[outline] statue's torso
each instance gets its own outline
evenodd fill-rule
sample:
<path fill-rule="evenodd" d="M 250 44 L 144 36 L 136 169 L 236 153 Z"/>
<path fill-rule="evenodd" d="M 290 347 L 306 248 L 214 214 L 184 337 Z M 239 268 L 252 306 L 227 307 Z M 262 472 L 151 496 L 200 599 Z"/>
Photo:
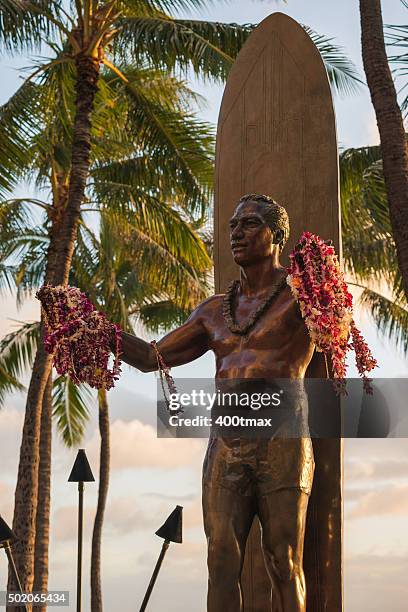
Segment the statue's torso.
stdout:
<path fill-rule="evenodd" d="M 222 312 L 223 295 L 216 295 L 206 303 L 202 321 L 207 333 L 210 348 L 216 356 L 216 378 L 262 378 L 266 379 L 277 378 L 303 378 L 314 351 L 314 345 L 310 338 L 306 327 L 299 313 L 298 306 L 288 287 L 283 289 L 266 312 L 260 318 L 246 337 L 231 333 L 225 323 Z M 240 295 L 236 298 L 235 319 L 238 324 L 246 321 L 253 311 L 262 303 L 264 298 L 250 298 Z"/>
<path fill-rule="evenodd" d="M 239 434 L 239 438 L 231 433 L 224 436 L 218 432 L 211 436 L 203 467 L 203 482 L 208 486 L 232 491 L 240 496 L 265 495 L 286 488 L 296 488 L 310 494 L 313 479 L 314 467 L 313 451 L 310 436 L 301 434 L 305 407 L 303 394 L 295 399 L 297 385 L 293 388 L 285 388 L 285 394 L 291 394 L 289 404 L 284 407 L 294 409 L 289 418 L 286 413 L 274 415 L 273 425 L 258 436 Z M 222 312 L 223 295 L 216 295 L 206 303 L 202 321 L 206 329 L 209 345 L 216 357 L 216 379 L 258 379 L 271 380 L 277 378 L 303 378 L 314 351 L 314 345 L 310 338 L 289 287 L 282 290 L 270 307 L 262 316 L 246 337 L 231 333 L 225 323 Z M 264 298 L 247 298 L 238 295 L 235 311 L 235 321 L 242 324 L 262 302 Z M 284 433 L 289 426 L 298 433 L 289 437 Z M 256 391 L 268 391 L 263 387 L 257 387 Z"/>

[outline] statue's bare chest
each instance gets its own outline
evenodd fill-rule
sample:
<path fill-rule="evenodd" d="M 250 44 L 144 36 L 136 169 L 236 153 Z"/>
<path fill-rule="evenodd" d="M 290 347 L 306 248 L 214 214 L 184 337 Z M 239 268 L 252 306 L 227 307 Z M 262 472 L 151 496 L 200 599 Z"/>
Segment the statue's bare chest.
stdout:
<path fill-rule="evenodd" d="M 276 348 L 287 344 L 291 337 L 298 333 L 299 329 L 303 332 L 304 325 L 297 312 L 297 305 L 288 288 L 283 291 L 257 320 L 251 329 L 244 335 L 230 332 L 222 312 L 222 302 L 218 302 L 218 307 L 213 309 L 210 319 L 205 322 L 210 340 L 210 347 L 219 356 L 227 354 L 237 350 L 241 351 L 245 348 L 254 350 L 260 350 Z M 243 296 L 238 296 L 235 302 L 233 312 L 235 322 L 240 326 L 244 326 L 254 313 L 263 304 L 263 299 L 257 298 L 247 298 Z"/>

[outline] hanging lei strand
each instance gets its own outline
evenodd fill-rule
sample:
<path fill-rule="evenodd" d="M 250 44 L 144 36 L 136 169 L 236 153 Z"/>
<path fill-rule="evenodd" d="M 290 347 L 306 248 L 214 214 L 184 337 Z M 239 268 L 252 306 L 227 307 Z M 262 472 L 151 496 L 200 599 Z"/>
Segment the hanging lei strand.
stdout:
<path fill-rule="evenodd" d="M 319 352 L 323 352 L 331 358 L 335 387 L 339 394 L 346 394 L 345 382 L 346 372 L 346 355 L 349 349 L 354 349 L 357 369 L 363 380 L 364 389 L 368 393 L 372 393 L 371 381 L 366 375 L 378 365 L 353 319 L 353 299 L 347 287 L 334 247 L 316 235 L 305 231 L 290 256 L 287 281 L 298 304 L 311 338 Z"/>
<path fill-rule="evenodd" d="M 150 342 L 150 343 L 154 350 L 156 355 L 157 362 L 161 385 L 165 402 L 166 404 L 167 410 L 173 414 L 178 414 L 184 412 L 181 408 L 177 410 L 170 409 L 170 403 L 165 387 L 165 380 L 167 385 L 168 391 L 171 394 L 177 394 L 177 389 L 173 378 L 170 373 L 170 369 L 165 362 L 162 355 L 158 349 L 157 342 L 154 340 Z"/>

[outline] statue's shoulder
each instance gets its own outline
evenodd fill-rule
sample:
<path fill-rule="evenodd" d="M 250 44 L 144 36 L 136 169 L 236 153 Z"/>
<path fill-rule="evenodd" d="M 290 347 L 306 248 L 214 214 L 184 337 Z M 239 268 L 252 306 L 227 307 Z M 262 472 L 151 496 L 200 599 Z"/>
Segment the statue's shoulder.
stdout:
<path fill-rule="evenodd" d="M 204 317 L 206 318 L 214 316 L 215 312 L 221 308 L 224 297 L 224 294 L 216 294 L 209 297 L 202 302 L 198 305 L 194 312 L 198 316 Z"/>
<path fill-rule="evenodd" d="M 215 307 L 222 303 L 225 295 L 220 293 L 221 294 L 216 294 L 209 297 L 202 302 L 200 303 L 199 308 L 201 308 L 204 310 L 210 310 Z"/>

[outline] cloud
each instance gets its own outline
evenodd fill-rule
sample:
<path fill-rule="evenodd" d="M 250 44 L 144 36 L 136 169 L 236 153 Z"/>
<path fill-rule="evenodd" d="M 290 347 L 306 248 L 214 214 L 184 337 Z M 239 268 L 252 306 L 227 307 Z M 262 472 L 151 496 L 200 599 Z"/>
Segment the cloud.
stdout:
<path fill-rule="evenodd" d="M 191 528 L 202 527 L 203 529 L 202 509 L 201 495 L 196 497 L 192 503 L 187 505 L 184 509 L 183 522 L 185 528 Z"/>
<path fill-rule="evenodd" d="M 0 299 L 1 308 L 3 316 L 0 320 L 0 337 L 15 330 L 19 325 L 21 321 L 35 321 L 40 319 L 40 304 L 37 299 L 32 298 L 26 299 L 18 310 L 18 316 L 16 317 L 16 300 L 14 295 L 2 295 Z M 16 318 L 19 320 L 16 322 Z"/>
<path fill-rule="evenodd" d="M 159 493 L 154 492 L 151 492 L 143 494 L 143 496 L 148 497 L 164 500 L 168 501 L 166 500 L 176 501 L 180 503 L 184 501 L 190 502 L 194 499 L 195 495 L 193 493 L 184 495 L 170 495 Z"/>
<path fill-rule="evenodd" d="M 104 519 L 104 535 L 124 536 L 138 530 L 154 532 L 162 525 L 174 508 L 175 504 L 163 501 L 159 504 L 153 504 L 147 507 L 145 503 L 142 508 L 135 496 L 120 496 L 112 499 L 108 499 Z M 52 518 L 53 536 L 60 541 L 69 541 L 77 538 L 77 506 L 64 506 L 55 511 Z M 183 529 L 202 527 L 202 518 L 201 499 L 198 495 L 194 500 L 183 508 Z M 91 537 L 96 509 L 95 507 L 84 508 L 84 537 Z"/>
<path fill-rule="evenodd" d="M 392 487 L 385 487 L 382 489 L 368 492 L 362 495 L 354 508 L 351 510 L 346 518 L 351 519 L 366 518 L 370 516 L 399 515 L 408 515 L 408 486 L 396 486 Z"/>
<path fill-rule="evenodd" d="M 199 439 L 158 439 L 155 430 L 152 426 L 144 424 L 137 420 L 127 422 L 120 420 L 115 420 L 111 425 L 110 433 L 111 453 L 111 470 L 118 470 L 132 468 L 157 468 L 168 470 L 183 467 L 188 467 L 191 463 L 195 463 L 204 456 L 204 441 Z M 100 443 L 99 434 L 96 430 L 87 447 L 87 452 L 93 465 L 97 465 L 99 460 L 99 449 Z"/>
<path fill-rule="evenodd" d="M 157 507 L 152 511 L 148 512 L 141 510 L 136 499 L 131 497 L 124 497 L 118 497 L 109 502 L 107 506 L 105 523 L 107 528 L 119 535 L 124 535 L 136 529 L 153 528 L 158 529 L 160 525 L 160 521 L 164 522 L 164 517 L 166 517 L 166 507 L 162 513 Z"/>
<path fill-rule="evenodd" d="M 345 488 L 344 495 L 344 499 L 346 503 L 355 501 L 360 500 L 361 497 L 366 494 L 371 490 L 366 487 L 362 487 L 360 488 Z"/>
<path fill-rule="evenodd" d="M 77 539 L 78 517 L 78 506 L 65 506 L 57 509 L 53 514 L 51 523 L 52 527 L 52 537 L 59 541 L 68 541 Z M 92 533 L 95 510 L 91 508 L 84 508 L 84 515 L 83 532 L 85 538 L 90 538 Z"/>
<path fill-rule="evenodd" d="M 400 438 L 389 439 L 375 438 L 377 439 L 367 438 L 350 438 L 344 440 L 345 450 L 345 457 L 348 462 L 370 461 L 377 460 L 380 456 L 382 460 L 408 458 L 408 447 L 405 439 Z"/>
<path fill-rule="evenodd" d="M 15 398 L 11 396 L 8 402 L 9 405 L 0 410 L 0 447 L 1 451 L 0 458 L 0 464 L 3 478 L 5 474 L 17 474 L 18 463 L 19 459 L 19 450 L 23 426 L 24 417 L 24 413 L 11 406 L 10 404 Z"/>
<path fill-rule="evenodd" d="M 356 462 L 347 461 L 345 466 L 346 478 L 351 479 L 383 479 L 408 478 L 408 459 L 402 458 L 400 459 L 394 459 L 363 461 Z"/>
<path fill-rule="evenodd" d="M 0 514 L 11 527 L 13 513 L 14 501 L 14 491 L 12 487 L 7 483 L 0 481 Z"/>
<path fill-rule="evenodd" d="M 174 510 L 175 504 L 168 501 L 163 501 L 159 504 L 149 506 L 147 512 L 145 503 L 142 510 L 140 504 L 135 497 L 127 496 L 121 496 L 108 501 L 105 518 L 106 529 L 108 529 L 116 535 L 125 535 L 135 530 L 146 529 L 156 531 L 164 522 L 170 513 Z M 201 496 L 196 496 L 192 501 L 183 507 L 183 529 L 202 527 L 202 517 Z"/>
<path fill-rule="evenodd" d="M 388 610 L 395 612 L 406 612 L 406 604 L 408 597 L 408 584 L 406 577 L 408 570 L 408 557 L 396 554 L 384 556 L 372 555 L 364 555 L 353 557 L 346 557 L 345 564 L 345 611 L 350 612 L 359 612 L 367 610 L 371 612 L 381 612 Z"/>
<path fill-rule="evenodd" d="M 141 510 L 137 503 L 136 499 L 129 497 L 119 497 L 108 501 L 104 518 L 104 534 L 106 535 L 110 532 L 115 535 L 125 535 L 135 530 L 155 527 L 156 530 L 167 516 L 166 511 L 170 512 L 167 507 L 161 512 L 157 508 L 152 512 L 147 513 Z M 78 508 L 75 506 L 65 506 L 57 509 L 54 513 L 52 519 L 53 533 L 53 537 L 60 541 L 66 541 L 75 540 L 77 536 L 77 518 Z M 91 538 L 96 511 L 96 507 L 84 508 L 84 538 Z"/>

